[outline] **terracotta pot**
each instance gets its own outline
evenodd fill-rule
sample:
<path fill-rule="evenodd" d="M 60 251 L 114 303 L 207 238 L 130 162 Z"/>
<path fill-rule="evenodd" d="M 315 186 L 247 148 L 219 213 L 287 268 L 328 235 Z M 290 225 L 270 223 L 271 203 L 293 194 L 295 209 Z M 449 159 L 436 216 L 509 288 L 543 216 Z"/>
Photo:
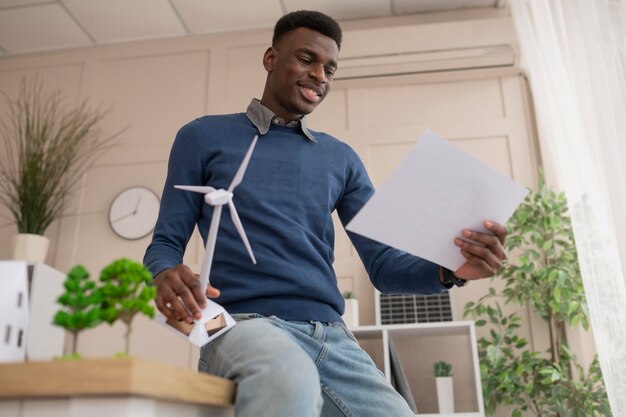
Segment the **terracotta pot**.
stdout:
<path fill-rule="evenodd" d="M 46 257 L 49 244 L 49 239 L 41 235 L 31 234 L 18 234 L 13 237 L 14 259 L 19 260 L 24 260 L 28 262 L 44 262 Z"/>

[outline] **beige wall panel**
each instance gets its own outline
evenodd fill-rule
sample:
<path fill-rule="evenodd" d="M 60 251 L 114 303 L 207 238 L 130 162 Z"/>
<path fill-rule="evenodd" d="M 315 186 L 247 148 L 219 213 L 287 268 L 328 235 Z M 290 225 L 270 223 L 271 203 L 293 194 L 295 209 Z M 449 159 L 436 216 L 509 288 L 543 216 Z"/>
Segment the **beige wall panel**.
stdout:
<path fill-rule="evenodd" d="M 0 205 L 0 259 L 10 259 L 13 253 L 12 242 L 11 244 L 14 235 L 17 234 L 17 229 L 15 226 L 12 215 L 11 215 L 9 210 L 4 205 Z"/>
<path fill-rule="evenodd" d="M 512 170 L 510 166 L 510 153 L 506 137 L 493 137 L 489 138 L 457 138 L 453 139 L 447 138 L 457 147 L 468 154 L 506 176 L 510 177 Z M 416 140 L 412 140 L 402 144 L 395 143 L 391 144 L 376 144 L 371 146 L 369 150 L 369 173 L 373 183 L 378 187 L 388 178 L 409 152 L 416 144 Z"/>
<path fill-rule="evenodd" d="M 265 83 L 266 73 L 262 63 L 263 55 L 269 44 L 269 39 L 267 43 L 249 46 L 232 48 L 227 51 L 226 94 L 224 98 L 224 103 L 221 113 L 231 113 L 244 112 L 252 98 L 256 98 L 261 99 Z"/>
<path fill-rule="evenodd" d="M 110 134 L 130 125 L 130 131 L 124 135 L 124 147 L 140 145 L 165 145 L 169 148 L 178 129 L 184 124 L 204 114 L 206 102 L 207 76 L 209 56 L 208 52 L 192 52 L 109 60 L 103 62 L 99 70 L 96 95 L 98 100 L 106 106 L 112 106 L 112 112 L 103 123 L 104 131 Z"/>
<path fill-rule="evenodd" d="M 103 266 L 120 257 L 126 257 L 138 261 L 142 261 L 144 252 L 150 240 L 150 236 L 137 240 L 126 240 L 117 236 L 110 227 L 108 221 L 108 209 L 115 196 L 124 189 L 134 185 L 140 185 L 152 189 L 157 195 L 161 195 L 166 172 L 166 163 L 152 163 L 150 164 L 97 166 L 91 169 L 86 178 L 86 185 L 83 190 L 81 214 L 77 219 L 76 244 L 72 258 L 74 263 L 83 263 L 92 271 L 99 271 Z M 97 235 L 97 239 L 92 238 Z"/>
<path fill-rule="evenodd" d="M 367 103 L 370 116 L 367 120 L 367 125 L 373 127 L 394 125 L 417 121 L 422 122 L 453 121 L 466 119 L 475 120 L 487 120 L 502 117 L 504 112 L 501 97 L 501 90 L 498 78 L 480 80 L 427 84 L 396 86 L 367 89 Z"/>
<path fill-rule="evenodd" d="M 83 63 L 71 63 L 64 65 L 60 65 L 36 67 L 29 67 L 21 69 L 13 69 L 0 71 L 0 90 L 12 97 L 16 97 L 19 91 L 20 81 L 25 77 L 31 79 L 37 76 L 43 82 L 44 90 L 49 91 L 60 90 L 69 103 L 73 104 L 76 103 L 79 97 L 83 72 Z M 5 114 L 6 109 L 3 99 L 0 108 L 1 114 Z"/>
<path fill-rule="evenodd" d="M 351 276 L 337 276 L 337 281 L 339 289 L 342 293 L 347 292 L 345 291 L 353 292 L 357 289 L 356 288 L 355 278 Z"/>

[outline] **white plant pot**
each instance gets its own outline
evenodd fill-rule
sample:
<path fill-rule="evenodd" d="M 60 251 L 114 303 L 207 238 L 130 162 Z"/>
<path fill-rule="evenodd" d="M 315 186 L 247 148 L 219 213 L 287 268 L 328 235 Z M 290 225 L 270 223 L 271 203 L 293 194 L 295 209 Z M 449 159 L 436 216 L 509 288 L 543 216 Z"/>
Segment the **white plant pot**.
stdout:
<path fill-rule="evenodd" d="M 33 263 L 36 262 L 44 262 L 46 257 L 49 244 L 49 239 L 41 235 L 31 234 L 18 234 L 13 237 L 14 259 L 18 260 L 22 260 Z"/>
<path fill-rule="evenodd" d="M 348 328 L 354 328 L 358 327 L 359 323 L 359 314 L 358 299 L 345 299 L 345 311 L 342 317 L 344 321 Z"/>
<path fill-rule="evenodd" d="M 454 402 L 453 381 L 453 377 L 436 377 L 436 382 L 437 394 L 439 413 L 442 414 L 450 413 L 454 413 Z"/>

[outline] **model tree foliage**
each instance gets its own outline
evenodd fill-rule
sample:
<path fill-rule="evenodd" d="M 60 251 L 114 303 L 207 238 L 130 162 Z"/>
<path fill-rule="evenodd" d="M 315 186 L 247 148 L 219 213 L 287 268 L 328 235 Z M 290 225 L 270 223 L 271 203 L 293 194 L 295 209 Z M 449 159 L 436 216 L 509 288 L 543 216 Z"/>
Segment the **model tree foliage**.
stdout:
<path fill-rule="evenodd" d="M 102 295 L 96 287 L 96 283 L 89 278 L 89 273 L 81 264 L 71 269 L 64 284 L 66 292 L 57 299 L 58 303 L 64 307 L 54 315 L 53 323 L 66 329 L 73 334 L 72 351 L 73 356 L 77 354 L 77 346 L 78 336 L 81 331 L 98 325 L 101 321 L 101 311 L 100 307 L 102 299 Z"/>
<path fill-rule="evenodd" d="M 478 343 L 484 400 L 487 414 L 492 415 L 499 404 L 513 405 L 512 417 L 520 417 L 524 411 L 539 416 L 559 416 L 586 417 L 611 415 L 597 357 L 585 371 L 567 345 L 566 326 L 589 328 L 589 317 L 566 200 L 563 194 L 557 194 L 546 186 L 542 175 L 538 191 L 530 193 L 509 222 L 508 252 L 518 254 L 515 261 L 506 261 L 496 279 L 504 280 L 505 286 L 500 294 L 493 288 L 482 298 L 465 306 L 465 316 L 470 315 L 476 319 L 476 326 L 490 326 L 489 336 L 480 338 Z M 548 324 L 550 348 L 545 352 L 532 350 L 525 338 L 519 335 L 521 317 L 516 313 L 506 314 L 501 301 L 528 307 Z"/>
<path fill-rule="evenodd" d="M 125 353 L 130 354 L 130 336 L 132 328 L 132 322 L 136 314 L 140 313 L 152 318 L 155 314 L 155 309 L 151 302 L 156 296 L 156 288 L 150 285 L 152 281 L 152 274 L 141 264 L 125 258 L 121 258 L 113 262 L 101 271 L 100 278 L 102 285 L 100 289 L 103 298 L 102 311 L 102 319 L 112 324 L 119 319 L 126 325 L 125 340 Z"/>

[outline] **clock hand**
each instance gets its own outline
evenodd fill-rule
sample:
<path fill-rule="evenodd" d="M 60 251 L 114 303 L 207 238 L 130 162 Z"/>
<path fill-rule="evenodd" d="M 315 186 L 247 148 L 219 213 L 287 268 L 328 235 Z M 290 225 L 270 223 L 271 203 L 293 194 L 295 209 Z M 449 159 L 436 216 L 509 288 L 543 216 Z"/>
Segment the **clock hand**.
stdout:
<path fill-rule="evenodd" d="M 113 223 L 115 223 L 124 219 L 132 216 L 136 214 L 136 210 L 134 211 L 117 218 L 113 220 L 110 221 Z"/>
<path fill-rule="evenodd" d="M 138 199 L 133 213 L 136 214 L 142 198 L 142 195 L 141 197 L 140 195 Z"/>

